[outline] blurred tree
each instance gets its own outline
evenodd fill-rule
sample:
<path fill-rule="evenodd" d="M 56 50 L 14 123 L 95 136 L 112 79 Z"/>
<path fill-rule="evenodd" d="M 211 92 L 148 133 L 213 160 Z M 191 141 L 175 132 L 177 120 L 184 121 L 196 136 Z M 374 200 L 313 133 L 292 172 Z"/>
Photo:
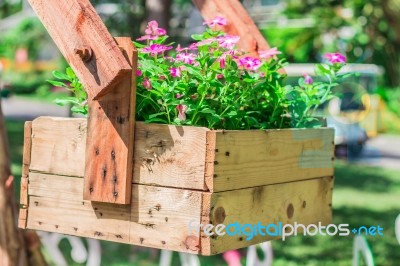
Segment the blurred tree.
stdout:
<path fill-rule="evenodd" d="M 22 6 L 22 0 L 0 0 L 0 19 L 11 15 L 21 10 Z"/>
<path fill-rule="evenodd" d="M 289 61 L 306 62 L 320 61 L 322 52 L 337 51 L 345 53 L 351 62 L 362 63 L 372 63 L 384 66 L 386 73 L 385 81 L 391 86 L 400 86 L 400 15 L 400 0 L 323 0 L 319 1 L 311 0 L 284 0 L 287 6 L 284 14 L 290 19 L 297 19 L 307 17 L 313 18 L 315 24 L 302 29 L 300 24 L 288 29 L 269 29 L 265 31 L 268 39 L 275 45 L 280 47 L 289 57 Z"/>

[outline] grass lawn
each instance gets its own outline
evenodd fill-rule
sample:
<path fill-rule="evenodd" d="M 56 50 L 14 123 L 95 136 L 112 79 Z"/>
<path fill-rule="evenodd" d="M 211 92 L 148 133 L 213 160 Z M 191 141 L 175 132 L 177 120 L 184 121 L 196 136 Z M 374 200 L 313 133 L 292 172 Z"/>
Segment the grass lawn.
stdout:
<path fill-rule="evenodd" d="M 388 265 L 398 266 L 400 261 L 400 246 L 394 237 L 394 222 L 396 217 L 400 212 L 400 171 L 389 170 L 373 167 L 352 165 L 342 161 L 337 161 L 335 168 L 335 186 L 333 200 L 333 215 L 335 224 L 346 223 L 351 227 L 379 225 L 384 228 L 384 236 L 368 236 L 367 240 L 373 252 L 376 265 Z M 346 237 L 326 237 L 322 236 L 312 237 L 296 236 L 283 241 L 273 241 L 274 259 L 274 265 L 278 266 L 303 265 L 325 265 L 330 266 L 351 265 L 353 235 Z M 102 259 L 103 265 L 158 265 L 158 260 L 151 259 L 149 254 L 145 252 L 134 254 L 132 245 L 116 244 L 102 241 L 103 255 Z M 15 121 L 7 121 L 6 124 L 11 148 L 12 166 L 13 173 L 17 177 L 21 176 L 21 163 L 23 139 L 23 122 Z M 221 256 L 200 258 L 203 265 L 225 265 Z M 68 245 L 65 241 L 62 245 L 66 255 L 70 253 Z M 179 265 L 179 257 L 175 252 L 173 265 Z M 16 178 L 17 182 L 19 188 L 19 178 Z"/>

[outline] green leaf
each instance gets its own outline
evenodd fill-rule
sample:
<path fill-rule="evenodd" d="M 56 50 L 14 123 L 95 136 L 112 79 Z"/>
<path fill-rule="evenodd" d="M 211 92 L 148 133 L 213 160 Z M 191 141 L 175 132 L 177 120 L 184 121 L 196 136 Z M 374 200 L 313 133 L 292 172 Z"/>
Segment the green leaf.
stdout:
<path fill-rule="evenodd" d="M 144 44 L 138 43 L 140 42 L 132 41 L 133 43 L 137 48 L 142 48 L 147 46 Z"/>
<path fill-rule="evenodd" d="M 67 75 L 56 70 L 52 72 L 53 76 L 57 78 L 57 79 L 70 81 L 70 77 Z"/>
<path fill-rule="evenodd" d="M 159 118 L 152 118 L 150 119 L 151 118 L 147 119 L 146 118 L 145 123 L 154 123 L 158 122 L 160 123 L 167 124 L 168 122 L 169 121 Z"/>
<path fill-rule="evenodd" d="M 76 98 L 72 97 L 67 97 L 62 99 L 58 98 L 53 101 L 53 102 L 58 105 L 64 106 L 68 104 L 80 104 L 80 103 Z"/>
<path fill-rule="evenodd" d="M 159 116 L 165 115 L 165 113 L 163 112 L 158 113 L 149 115 L 149 117 L 147 118 L 152 119 Z"/>
<path fill-rule="evenodd" d="M 73 106 L 71 109 L 72 112 L 81 114 L 86 115 L 88 114 L 88 111 L 87 107 L 77 106 Z"/>
<path fill-rule="evenodd" d="M 49 80 L 45 80 L 48 82 L 52 85 L 58 87 L 70 88 L 64 83 L 59 81 Z"/>
<path fill-rule="evenodd" d="M 211 114 L 215 113 L 215 110 L 213 110 L 209 108 L 205 108 L 205 109 L 198 111 L 201 113 L 207 114 Z"/>
<path fill-rule="evenodd" d="M 193 39 L 199 41 L 204 39 L 203 35 L 201 34 L 192 34 L 191 37 Z"/>
<path fill-rule="evenodd" d="M 67 75 L 70 79 L 71 80 L 76 78 L 76 74 L 74 72 L 71 67 L 67 67 L 66 69 L 66 73 Z"/>

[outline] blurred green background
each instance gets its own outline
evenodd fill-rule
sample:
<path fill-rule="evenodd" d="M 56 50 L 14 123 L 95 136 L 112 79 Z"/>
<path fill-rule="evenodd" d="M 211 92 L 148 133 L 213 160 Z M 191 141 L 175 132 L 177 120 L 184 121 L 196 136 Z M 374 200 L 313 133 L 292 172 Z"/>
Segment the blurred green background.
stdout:
<path fill-rule="evenodd" d="M 339 51 L 347 56 L 349 62 L 380 65 L 384 70 L 384 74 L 378 78 L 377 86 L 369 93 L 378 94 L 383 102 L 379 117 L 386 133 L 400 135 L 400 15 L 400 0 L 321 0 L 244 0 L 243 3 L 271 45 L 277 47 L 291 63 L 309 63 L 320 62 L 323 53 Z M 21 97 L 43 102 L 50 102 L 60 94 L 67 94 L 62 90 L 52 87 L 45 80 L 51 78 L 52 70 L 65 68 L 66 64 L 43 27 L 25 1 L 17 0 L 0 0 L 0 98 Z M 394 220 L 400 212 L 400 174 L 398 169 L 390 169 L 354 164 L 346 160 L 337 160 L 335 164 L 335 184 L 333 204 L 334 223 L 348 223 L 354 226 L 365 226 L 379 225 L 384 228 L 384 237 L 366 237 L 377 265 L 400 265 L 400 246 L 394 237 Z M 197 31 L 196 24 L 201 26 L 201 21 L 189 0 L 91 0 L 93 4 L 114 36 L 140 36 L 146 22 L 155 18 L 169 32 L 174 41 L 188 43 L 190 34 Z M 273 241 L 274 265 L 351 265 L 353 237 L 305 237 L 299 236 L 291 238 L 284 242 Z M 109 243 L 102 241 L 102 265 L 157 265 L 158 253 L 136 249 L 128 245 Z M 23 121 L 8 117 L 6 123 L 11 149 L 13 175 L 21 176 L 21 168 L 23 137 Z M 202 265 L 227 265 L 220 255 L 201 259 Z M 70 264 L 73 265 L 68 243 L 62 242 L 62 248 Z M 179 259 L 175 253 L 173 260 L 173 265 L 179 265 Z"/>

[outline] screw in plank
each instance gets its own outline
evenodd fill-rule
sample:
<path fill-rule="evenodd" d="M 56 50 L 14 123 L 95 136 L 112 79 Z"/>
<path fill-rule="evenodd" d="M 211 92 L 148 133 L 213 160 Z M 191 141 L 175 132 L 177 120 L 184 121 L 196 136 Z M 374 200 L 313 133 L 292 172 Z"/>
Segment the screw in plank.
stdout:
<path fill-rule="evenodd" d="M 89 46 L 83 45 L 79 47 L 74 49 L 75 54 L 79 55 L 82 60 L 82 61 L 87 62 L 91 60 L 93 54 L 92 50 Z"/>

